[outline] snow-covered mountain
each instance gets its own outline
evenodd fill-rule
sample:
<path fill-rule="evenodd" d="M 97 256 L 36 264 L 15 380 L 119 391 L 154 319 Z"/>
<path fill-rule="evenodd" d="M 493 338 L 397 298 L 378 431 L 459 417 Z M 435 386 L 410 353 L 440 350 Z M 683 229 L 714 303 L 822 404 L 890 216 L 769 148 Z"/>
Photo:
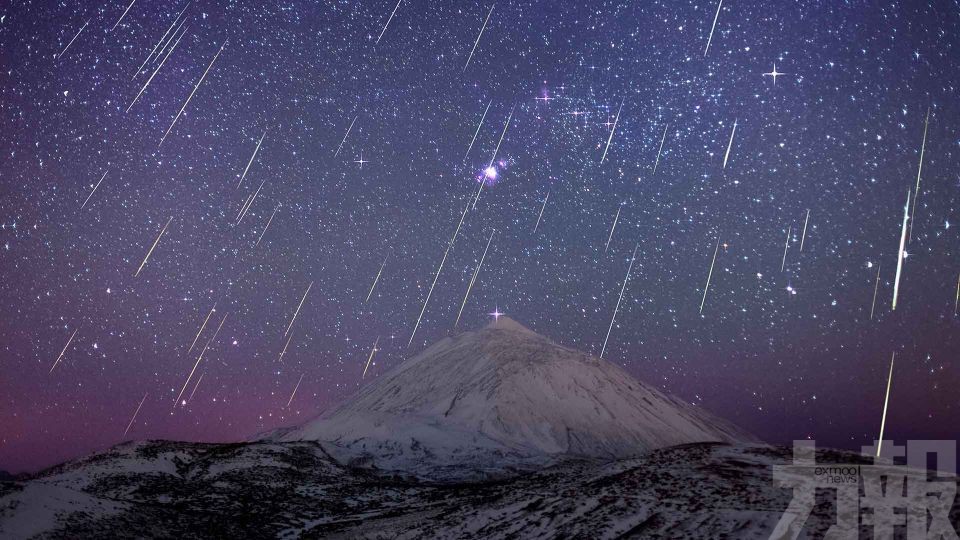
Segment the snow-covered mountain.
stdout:
<path fill-rule="evenodd" d="M 610 363 L 561 347 L 507 319 L 497 325 L 446 339 L 379 378 L 340 407 L 301 426 L 256 441 L 226 444 L 159 441 L 124 443 L 104 452 L 0 483 L 0 538 L 270 538 L 607 538 L 769 538 L 794 493 L 773 481 L 773 466 L 791 464 L 792 449 L 751 443 L 753 437 L 704 411 L 640 383 Z M 817 504 L 803 528 L 803 537 L 821 537 L 836 518 L 833 504 Z M 870 459 L 848 452 L 817 450 L 817 463 L 870 463 Z M 960 521 L 960 498 L 952 503 L 951 523 Z M 873 519 L 896 520 L 891 511 Z M 521 468 L 526 474 L 507 474 Z"/>
<path fill-rule="evenodd" d="M 517 468 L 527 468 L 569 458 L 621 459 L 672 445 L 700 442 L 756 442 L 755 438 L 726 421 L 636 379 L 609 362 L 557 344 L 504 316 L 485 328 L 444 339 L 380 377 L 342 405 L 298 427 L 270 434 L 269 441 L 324 441 L 333 455 L 344 462 L 446 478 L 501 473 Z"/>

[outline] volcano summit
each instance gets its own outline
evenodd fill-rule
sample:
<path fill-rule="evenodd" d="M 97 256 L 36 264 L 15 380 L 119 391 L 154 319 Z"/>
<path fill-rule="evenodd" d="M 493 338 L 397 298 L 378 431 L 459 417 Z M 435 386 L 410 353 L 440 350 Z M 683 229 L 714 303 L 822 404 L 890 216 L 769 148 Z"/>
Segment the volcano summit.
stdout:
<path fill-rule="evenodd" d="M 462 478 L 490 473 L 506 473 L 507 469 L 536 467 L 569 458 L 622 459 L 669 446 L 701 442 L 748 443 L 758 440 L 730 423 L 636 379 L 610 362 L 558 345 L 505 316 L 482 329 L 446 338 L 387 372 L 343 404 L 298 427 L 271 434 L 273 440 L 288 441 L 307 440 L 329 443 L 331 453 L 346 463 L 366 463 L 378 468 L 409 472 L 428 477 Z"/>

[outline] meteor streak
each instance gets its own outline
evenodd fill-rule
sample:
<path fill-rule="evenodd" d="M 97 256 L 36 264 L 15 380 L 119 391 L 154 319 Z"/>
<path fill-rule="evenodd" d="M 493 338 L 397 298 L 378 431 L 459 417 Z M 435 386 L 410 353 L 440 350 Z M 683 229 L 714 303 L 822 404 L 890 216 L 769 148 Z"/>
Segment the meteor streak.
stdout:
<path fill-rule="evenodd" d="M 375 354 L 378 350 L 377 345 L 380 337 L 377 337 L 368 357 L 363 373 L 361 378 L 363 379 Z"/>
<path fill-rule="evenodd" d="M 389 252 L 385 257 L 377 274 L 373 283 L 372 284 L 364 303 L 367 303 L 371 297 L 374 290 L 379 280 L 386 263 L 389 256 Z"/>
<path fill-rule="evenodd" d="M 474 135 L 472 139 L 464 156 L 464 164 L 472 148 L 484 121 L 486 115 L 492 103 L 492 100 L 490 100 L 483 113 Z"/>
<path fill-rule="evenodd" d="M 213 336 L 207 341 L 196 362 L 184 383 L 183 387 L 174 402 L 174 408 L 178 404 L 188 384 L 200 363 L 205 353 L 209 348 L 210 344 L 215 340 L 229 313 L 226 313 L 217 328 Z"/>
<path fill-rule="evenodd" d="M 704 53 L 704 57 L 706 57 L 709 50 L 712 38 L 722 5 L 722 0 L 719 0 L 718 7 L 713 21 Z"/>
<path fill-rule="evenodd" d="M 485 29 L 494 8 L 495 4 L 494 3 L 491 7 L 473 46 L 463 69 L 463 73 L 467 69 L 474 53 Z"/>
<path fill-rule="evenodd" d="M 600 357 L 602 359 L 616 316 L 624 294 L 625 288 L 627 284 L 639 244 L 637 244 L 630 261 L 628 268 L 621 290 L 607 333 L 601 350 Z"/>
<path fill-rule="evenodd" d="M 896 309 L 902 267 L 902 263 L 904 259 L 904 252 L 907 235 L 907 224 L 909 216 L 910 202 L 910 192 L 908 188 L 907 199 L 904 209 L 904 215 L 902 223 L 902 230 L 900 243 L 898 253 L 897 267 L 894 286 L 894 291 L 892 303 L 892 310 Z"/>
<path fill-rule="evenodd" d="M 457 237 L 469 207 L 469 199 L 467 204 L 456 229 L 455 230 L 454 234 L 449 243 L 449 246 L 452 247 Z"/>
<path fill-rule="evenodd" d="M 237 226 L 242 216 L 248 205 L 251 201 L 254 195 L 251 193 L 242 205 L 240 211 L 239 209 L 238 214 L 235 219 L 235 226 Z"/>
<path fill-rule="evenodd" d="M 163 55 L 167 48 L 173 40 L 174 37 L 178 34 L 186 21 L 185 17 L 179 24 L 176 28 L 173 33 L 168 36 L 165 41 L 161 40 L 162 44 L 159 50 L 150 62 L 154 63 Z"/>
<path fill-rule="evenodd" d="M 799 251 L 802 252 L 804 244 L 807 228 L 809 218 L 810 214 L 810 209 L 807 209 L 806 218 L 805 218 Z"/>
<path fill-rule="evenodd" d="M 53 365 L 47 374 L 53 373 L 52 372 L 59 362 L 62 359 L 73 340 L 75 336 L 79 329 L 79 326 L 73 333 L 62 350 L 60 354 L 55 361 Z"/>
<path fill-rule="evenodd" d="M 625 100 L 622 100 L 617 112 L 614 123 L 612 127 L 602 156 L 600 162 L 601 165 L 604 161 L 606 156 L 614 134 L 618 123 L 619 117 Z"/>
<path fill-rule="evenodd" d="M 879 284 L 880 270 L 881 266 L 878 261 L 878 266 L 877 273 L 875 281 L 875 289 L 872 302 L 871 309 L 870 318 L 872 321 L 874 315 L 876 300 L 878 289 Z"/>
<path fill-rule="evenodd" d="M 181 31 L 173 46 L 167 52 L 163 59 L 157 67 L 152 73 L 137 95 L 132 101 L 125 111 L 125 113 L 128 113 L 151 83 L 155 76 L 163 66 L 167 59 L 174 51 L 182 38 L 185 34 L 187 29 L 185 27 L 182 32 Z"/>
<path fill-rule="evenodd" d="M 130 421 L 124 432 L 123 437 L 127 437 L 126 436 L 134 422 L 148 394 L 146 392 L 144 396 L 141 400 Z"/>
<path fill-rule="evenodd" d="M 736 130 L 738 123 L 738 119 L 735 120 L 728 143 L 728 146 L 725 153 L 723 164 L 723 168 L 725 169 L 729 158 L 732 147 L 732 143 L 733 143 Z"/>
<path fill-rule="evenodd" d="M 452 238 L 447 246 L 432 283 L 427 296 L 424 301 L 422 308 L 408 342 L 408 348 L 411 344 L 424 314 L 437 281 L 450 250 L 453 246 L 463 221 L 467 212 L 470 207 L 469 199 L 460 220 Z"/>
<path fill-rule="evenodd" d="M 310 290 L 312 288 L 313 282 L 311 282 L 305 292 L 299 304 L 297 309 L 290 322 L 284 334 L 285 337 L 288 334 L 294 323 L 299 313 L 300 309 L 301 309 Z"/>
<path fill-rule="evenodd" d="M 245 217 L 262 188 L 265 183 L 265 179 L 251 197 L 249 197 L 245 205 L 241 210 L 240 214 L 237 219 L 235 226 L 238 226 L 244 217 Z"/>
<path fill-rule="evenodd" d="M 511 121 L 513 115 L 515 110 L 515 104 L 512 108 L 500 137 L 497 145 L 489 163 L 488 166 L 489 167 L 493 166 L 497 156 L 498 152 Z"/>
<path fill-rule="evenodd" d="M 288 409 L 290 405 L 291 404 L 294 397 L 304 376 L 304 374 L 302 374 L 290 397 L 286 406 Z"/>
<path fill-rule="evenodd" d="M 100 184 L 106 176 L 110 169 L 108 169 L 97 183 L 84 202 L 81 206 L 81 211 L 93 195 L 98 189 Z"/>
<path fill-rule="evenodd" d="M 376 41 L 377 45 L 385 32 L 400 5 L 403 0 L 398 0 L 398 1 L 393 11 L 386 22 L 381 32 Z"/>
<path fill-rule="evenodd" d="M 622 203 L 618 208 L 606 243 L 605 249 L 605 253 L 607 252 L 615 230 L 622 207 Z"/>
<path fill-rule="evenodd" d="M 718 237 L 713 257 L 709 271 L 700 308 L 701 315 L 705 304 L 705 301 L 709 287 L 718 251 L 720 240 L 719 234 Z"/>
<path fill-rule="evenodd" d="M 215 302 L 202 324 L 193 342 L 188 350 L 188 353 L 192 352 L 192 351 L 210 318 L 215 311 L 216 307 L 216 302 Z"/>
<path fill-rule="evenodd" d="M 515 104 L 509 115 L 494 152 L 488 165 L 487 169 L 490 169 L 493 165 L 496 159 L 498 152 L 508 128 L 515 110 Z M 473 208 L 475 208 L 483 187 L 486 182 L 486 178 L 481 178 L 480 185 L 473 203 Z"/>
<path fill-rule="evenodd" d="M 167 48 L 173 40 L 173 36 L 177 35 L 180 30 L 187 21 L 186 16 L 184 18 L 170 36 L 164 44 L 160 48 L 156 55 L 151 62 L 156 62 L 160 56 Z"/>
<path fill-rule="evenodd" d="M 132 7 L 135 4 L 136 0 L 132 0 L 123 13 L 120 18 L 119 18 L 111 29 L 111 33 L 116 28 L 125 17 L 128 12 Z"/>
<path fill-rule="evenodd" d="M 341 150 L 343 145 L 347 139 L 352 129 L 352 128 L 358 117 L 357 114 L 351 122 L 339 146 L 334 155 L 334 157 L 338 157 L 337 156 Z"/>
<path fill-rule="evenodd" d="M 267 231 L 272 221 L 280 206 L 281 205 L 277 205 L 274 210 L 269 219 L 257 241 L 254 247 L 257 247 Z"/>
<path fill-rule="evenodd" d="M 785 268 L 785 261 L 789 245 L 790 237 L 792 230 L 792 226 L 788 226 L 788 230 L 785 243 L 785 247 L 783 257 L 782 263 L 781 272 L 783 272 Z"/>
<path fill-rule="evenodd" d="M 669 124 L 665 127 L 661 142 L 656 159 L 654 168 L 652 174 L 655 175 L 659 162 L 661 156 L 667 133 L 668 127 L 669 129 Z"/>
<path fill-rule="evenodd" d="M 886 417 L 888 407 L 889 395 L 891 386 L 893 369 L 895 357 L 895 350 L 892 355 L 888 376 L 888 381 L 887 385 L 881 424 L 879 437 L 877 445 L 876 457 L 880 456 Z"/>
<path fill-rule="evenodd" d="M 960 275 L 958 275 L 958 279 L 957 292 L 955 303 L 955 316 L 957 315 L 958 307 L 960 307 Z"/>
<path fill-rule="evenodd" d="M 173 217 L 171 216 L 166 223 L 158 235 L 155 241 L 147 253 L 141 264 L 136 272 L 135 271 L 134 277 L 137 277 L 149 259 L 152 253 L 172 220 Z"/>
<path fill-rule="evenodd" d="M 292 339 L 293 335 L 292 333 L 291 333 L 283 349 L 280 354 L 279 359 L 278 357 L 278 362 L 282 362 L 282 359 L 286 352 Z"/>
<path fill-rule="evenodd" d="M 205 374 L 205 372 L 200 376 L 195 384 L 194 388 L 191 393 L 187 400 L 189 402 L 191 402 Z"/>
<path fill-rule="evenodd" d="M 160 144 L 164 141 L 167 136 L 171 131 L 193 97 L 217 59 L 224 49 L 229 40 L 226 40 L 222 45 L 219 51 L 215 55 L 198 81 L 164 135 L 161 139 Z"/>
<path fill-rule="evenodd" d="M 160 45 L 178 22 L 185 11 L 190 6 L 191 2 L 188 2 L 168 28 L 155 45 L 148 56 L 131 79 L 131 81 L 135 79 L 138 76 L 157 50 Z"/>
<path fill-rule="evenodd" d="M 541 221 L 544 210 L 549 197 L 550 193 L 548 192 L 545 197 L 539 214 L 534 228 L 533 233 L 536 233 L 538 226 Z"/>
<path fill-rule="evenodd" d="M 927 132 L 930 110 L 928 106 L 925 123 L 918 169 L 916 186 L 914 194 L 914 202 L 910 217 L 909 240 L 912 241 L 912 231 L 915 220 L 915 212 L 920 193 L 920 189 L 919 191 L 923 160 L 925 148 L 925 143 L 927 136 Z"/>
<path fill-rule="evenodd" d="M 252 155 L 246 166 L 244 171 L 236 187 L 239 188 L 248 172 L 252 164 L 255 159 L 260 147 L 267 132 L 267 129 L 265 129 L 259 141 L 258 142 Z"/>
<path fill-rule="evenodd" d="M 456 319 L 454 327 L 458 325 L 461 315 L 473 286 L 484 261 L 495 231 L 493 229 L 489 238 L 481 258 L 472 276 Z"/>
<path fill-rule="evenodd" d="M 57 57 L 59 60 L 67 50 L 73 43 L 90 22 L 90 19 L 88 19 L 73 38 L 70 41 Z"/>

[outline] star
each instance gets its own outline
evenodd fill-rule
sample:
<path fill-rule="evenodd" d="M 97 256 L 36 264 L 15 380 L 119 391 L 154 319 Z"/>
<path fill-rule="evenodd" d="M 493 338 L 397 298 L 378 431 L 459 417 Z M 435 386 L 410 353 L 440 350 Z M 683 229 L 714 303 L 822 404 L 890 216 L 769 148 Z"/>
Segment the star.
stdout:
<path fill-rule="evenodd" d="M 361 151 L 360 156 L 357 160 L 354 160 L 354 163 L 358 163 L 360 168 L 362 169 L 362 165 L 365 163 L 369 163 L 369 161 L 363 159 Z"/>
<path fill-rule="evenodd" d="M 494 311 L 487 314 L 494 318 L 494 322 L 496 323 L 499 319 L 501 316 L 506 315 L 502 312 L 500 312 L 498 307 L 496 307 Z"/>
<path fill-rule="evenodd" d="M 778 76 L 785 75 L 785 73 L 779 72 L 778 72 L 775 64 L 774 62 L 773 69 L 771 72 L 765 73 L 762 75 L 767 76 L 772 76 L 774 85 L 776 84 L 776 80 Z"/>

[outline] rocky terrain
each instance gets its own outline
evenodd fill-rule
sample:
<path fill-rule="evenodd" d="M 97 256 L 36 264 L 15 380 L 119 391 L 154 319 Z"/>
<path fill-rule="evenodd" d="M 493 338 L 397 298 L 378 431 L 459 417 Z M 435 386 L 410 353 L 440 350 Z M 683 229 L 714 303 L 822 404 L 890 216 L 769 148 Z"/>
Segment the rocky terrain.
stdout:
<path fill-rule="evenodd" d="M 771 465 L 789 463 L 791 451 L 785 448 L 698 443 L 657 450 L 637 458 L 607 462 L 571 460 L 504 480 L 444 483 L 430 482 L 339 465 L 318 442 L 207 444 L 154 441 L 122 445 L 100 455 L 59 466 L 26 480 L 0 483 L 0 537 L 95 538 L 122 536 L 166 538 L 226 537 L 461 538 L 603 538 L 661 536 L 768 538 L 793 494 L 774 485 Z M 826 504 L 806 523 L 810 534 L 822 533 L 834 520 L 832 505 Z M 856 456 L 820 454 L 819 460 L 851 460 Z"/>

